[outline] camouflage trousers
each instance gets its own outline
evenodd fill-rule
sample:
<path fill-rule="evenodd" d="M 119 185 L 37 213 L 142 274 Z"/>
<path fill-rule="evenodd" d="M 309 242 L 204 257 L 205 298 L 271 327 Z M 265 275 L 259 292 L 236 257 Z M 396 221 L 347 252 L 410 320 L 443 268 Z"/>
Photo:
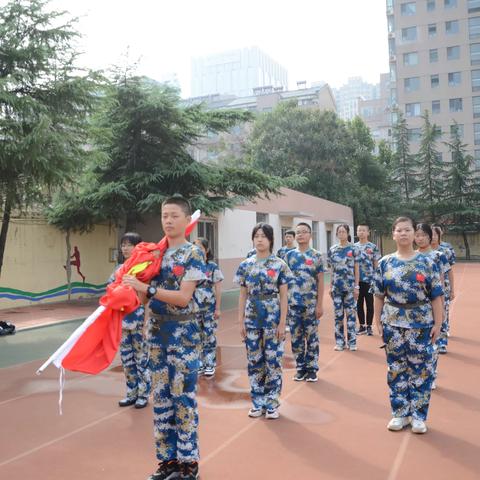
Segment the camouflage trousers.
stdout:
<path fill-rule="evenodd" d="M 201 341 L 200 364 L 200 369 L 212 368 L 216 368 L 216 355 L 217 339 L 216 334 L 218 326 L 218 323 L 214 316 L 214 311 L 207 311 L 199 314 L 197 316 L 201 332 Z"/>
<path fill-rule="evenodd" d="M 288 320 L 290 329 L 292 351 L 295 358 L 297 371 L 304 370 L 308 372 L 318 372 L 319 345 L 319 336 L 318 332 L 319 320 L 316 318 L 315 307 L 290 307 Z"/>
<path fill-rule="evenodd" d="M 166 346 L 150 345 L 150 366 L 152 378 L 154 406 L 153 410 L 156 453 L 158 460 L 165 461 L 176 459 L 180 462 L 187 462 L 198 461 L 199 457 L 198 442 L 198 411 L 196 397 L 199 360 L 199 345 L 185 345 Z"/>
<path fill-rule="evenodd" d="M 448 345 L 449 320 L 450 302 L 449 298 L 445 298 L 444 303 L 444 315 L 442 323 L 439 337 L 437 341 L 437 346 L 446 348 Z"/>
<path fill-rule="evenodd" d="M 352 291 L 341 291 L 333 290 L 332 296 L 334 307 L 335 339 L 336 344 L 345 348 L 346 342 L 350 348 L 356 346 L 356 304 L 353 293 Z M 345 339 L 344 328 L 344 317 L 346 317 L 347 333 L 347 339 Z"/>
<path fill-rule="evenodd" d="M 392 326 L 387 324 L 383 324 L 383 339 L 386 345 L 386 353 L 388 368 L 387 380 L 390 392 L 390 400 L 393 417 L 404 417 L 411 416 L 416 419 L 426 420 L 429 406 L 432 383 L 434 379 L 434 347 L 430 340 L 431 328 L 417 329 L 411 329 Z"/>
<path fill-rule="evenodd" d="M 148 362 L 147 347 L 142 331 L 143 327 L 141 324 L 133 329 L 122 329 L 122 337 L 120 347 L 120 355 L 126 379 L 126 394 L 128 398 L 149 398 L 151 384 L 149 371 L 147 367 Z"/>
<path fill-rule="evenodd" d="M 284 342 L 279 341 L 276 336 L 276 329 L 247 329 L 245 342 L 246 346 L 248 366 L 248 374 L 250 383 L 252 403 L 255 408 L 276 409 L 279 405 L 279 401 L 282 385 L 282 359 L 284 348 Z"/>

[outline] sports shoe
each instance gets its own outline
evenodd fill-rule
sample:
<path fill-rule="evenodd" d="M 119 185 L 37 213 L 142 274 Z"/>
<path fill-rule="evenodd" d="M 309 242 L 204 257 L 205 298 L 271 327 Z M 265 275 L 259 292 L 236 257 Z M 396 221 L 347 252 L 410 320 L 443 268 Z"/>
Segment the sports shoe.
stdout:
<path fill-rule="evenodd" d="M 148 399 L 146 398 L 138 398 L 135 403 L 135 407 L 136 409 L 140 409 L 145 408 L 148 404 Z"/>
<path fill-rule="evenodd" d="M 410 417 L 393 417 L 390 421 L 387 426 L 388 430 L 395 431 L 399 431 L 410 424 Z"/>
<path fill-rule="evenodd" d="M 308 382 L 316 382 L 318 381 L 318 377 L 316 372 L 308 372 L 305 377 L 305 380 Z"/>
<path fill-rule="evenodd" d="M 337 344 L 334 348 L 335 351 L 342 351 L 344 350 L 344 346 L 340 345 Z"/>
<path fill-rule="evenodd" d="M 153 474 L 148 477 L 148 480 L 169 480 L 179 478 L 180 474 L 179 465 L 176 460 L 160 462 L 157 471 Z"/>
<path fill-rule="evenodd" d="M 137 398 L 132 398 L 126 397 L 118 402 L 118 405 L 121 407 L 125 407 L 130 406 L 135 404 L 137 400 Z"/>
<path fill-rule="evenodd" d="M 412 432 L 418 434 L 422 434 L 427 432 L 427 428 L 425 422 L 421 420 L 417 419 L 413 419 L 412 422 Z"/>
<path fill-rule="evenodd" d="M 215 368 L 213 367 L 209 367 L 204 369 L 203 375 L 206 377 L 211 377 L 215 375 Z"/>
<path fill-rule="evenodd" d="M 351 346 L 349 348 L 350 351 L 357 351 L 357 346 L 355 345 Z"/>
<path fill-rule="evenodd" d="M 367 330 L 365 326 L 361 325 L 360 326 L 357 331 L 357 335 L 363 335 L 367 333 Z"/>
<path fill-rule="evenodd" d="M 277 409 L 267 409 L 265 414 L 265 418 L 268 419 L 278 419 L 279 417 L 279 413 Z"/>
<path fill-rule="evenodd" d="M 264 410 L 261 408 L 255 408 L 253 407 L 249 410 L 248 415 L 248 416 L 252 418 L 256 418 L 260 417 L 264 414 Z"/>
<path fill-rule="evenodd" d="M 436 390 L 437 386 L 436 387 L 436 383 L 434 380 L 432 383 L 431 390 Z"/>
<path fill-rule="evenodd" d="M 301 381 L 305 380 L 306 372 L 305 370 L 298 370 L 294 377 L 293 376 L 294 381 Z"/>
<path fill-rule="evenodd" d="M 438 348 L 438 353 L 441 354 L 447 354 L 447 347 L 445 346 L 441 346 L 439 347 Z"/>
<path fill-rule="evenodd" d="M 199 478 L 199 469 L 198 462 L 190 462 L 188 463 L 180 463 L 179 466 L 180 472 L 180 476 L 179 478 L 183 480 L 195 480 Z"/>
<path fill-rule="evenodd" d="M 373 336 L 373 331 L 371 326 L 368 326 L 367 329 L 367 336 Z"/>

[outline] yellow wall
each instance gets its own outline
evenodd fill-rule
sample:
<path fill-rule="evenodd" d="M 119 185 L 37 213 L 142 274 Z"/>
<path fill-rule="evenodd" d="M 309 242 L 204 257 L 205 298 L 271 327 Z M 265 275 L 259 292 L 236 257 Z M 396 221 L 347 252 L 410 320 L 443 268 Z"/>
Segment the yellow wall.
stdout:
<path fill-rule="evenodd" d="M 60 301 L 66 299 L 65 294 L 51 298 L 42 298 L 54 294 L 50 291 L 67 284 L 65 268 L 66 252 L 65 233 L 47 224 L 43 218 L 13 218 L 10 224 L 0 282 L 0 308 L 32 304 L 34 301 L 18 297 L 35 298 L 42 302 Z M 89 291 L 74 294 L 72 298 L 101 293 L 104 284 L 113 270 L 115 263 L 110 260 L 110 249 L 117 249 L 117 228 L 106 225 L 97 225 L 93 232 L 83 235 L 71 233 L 72 254 L 74 246 L 78 246 L 81 257 L 81 272 L 86 276 L 85 285 L 76 286 Z M 76 270 L 72 265 L 72 282 L 83 282 Z M 31 294 L 44 294 L 39 297 Z M 4 298 L 9 295 L 15 299 Z"/>

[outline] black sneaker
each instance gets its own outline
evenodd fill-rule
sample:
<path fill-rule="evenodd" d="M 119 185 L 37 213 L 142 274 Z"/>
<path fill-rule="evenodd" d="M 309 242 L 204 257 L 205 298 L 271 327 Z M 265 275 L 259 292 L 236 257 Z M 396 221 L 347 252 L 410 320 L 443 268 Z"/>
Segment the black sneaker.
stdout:
<path fill-rule="evenodd" d="M 121 407 L 125 407 L 133 405 L 136 403 L 137 399 L 136 397 L 132 398 L 126 397 L 118 402 L 118 405 Z"/>
<path fill-rule="evenodd" d="M 368 326 L 367 329 L 367 336 L 373 336 L 373 331 L 371 326 Z"/>
<path fill-rule="evenodd" d="M 305 377 L 306 382 L 316 382 L 318 381 L 318 377 L 316 372 L 308 372 Z"/>
<path fill-rule="evenodd" d="M 361 325 L 360 325 L 359 329 L 357 331 L 357 335 L 363 335 L 367 333 L 367 328 L 365 326 Z"/>
<path fill-rule="evenodd" d="M 178 462 L 175 460 L 160 462 L 157 470 L 155 473 L 148 477 L 148 480 L 172 480 L 180 477 L 180 471 Z M 196 478 L 195 476 L 191 478 Z"/>
<path fill-rule="evenodd" d="M 179 478 L 183 480 L 194 480 L 199 479 L 199 471 L 198 462 L 190 462 L 188 463 L 180 463 L 179 466 L 180 472 L 180 476 Z"/>
<path fill-rule="evenodd" d="M 298 370 L 294 377 L 293 376 L 294 381 L 301 381 L 305 380 L 306 375 L 306 371 L 304 370 Z"/>

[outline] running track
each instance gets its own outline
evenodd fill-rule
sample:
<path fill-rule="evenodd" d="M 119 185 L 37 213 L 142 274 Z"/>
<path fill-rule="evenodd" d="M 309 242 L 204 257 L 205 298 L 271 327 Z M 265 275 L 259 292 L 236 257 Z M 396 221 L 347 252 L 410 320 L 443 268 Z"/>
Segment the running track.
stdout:
<path fill-rule="evenodd" d="M 321 345 L 319 382 L 315 384 L 293 382 L 293 363 L 289 350 L 285 358 L 284 383 L 280 420 L 248 419 L 249 395 L 244 347 L 239 340 L 235 311 L 224 312 L 219 338 L 219 367 L 215 379 L 201 379 L 199 394 L 200 416 L 201 478 L 207 480 L 280 479 L 284 480 L 311 479 L 399 480 L 415 478 L 467 480 L 480 478 L 480 303 L 478 291 L 480 283 L 480 264 L 458 264 L 457 269 L 457 296 L 452 309 L 452 334 L 448 356 L 440 356 L 438 388 L 433 394 L 426 436 L 414 435 L 408 430 L 396 433 L 386 431 L 389 414 L 384 351 L 379 349 L 380 337 L 360 337 L 358 352 L 334 352 L 332 308 L 329 299 L 325 298 L 326 312 L 320 327 Z M 151 410 L 120 409 L 115 404 L 123 394 L 123 376 L 118 361 L 106 372 L 96 377 L 69 373 L 64 394 L 63 417 L 58 415 L 57 370 L 51 367 L 39 378 L 34 373 L 41 360 L 0 369 L 0 478 L 7 480 L 124 480 L 145 479 L 156 467 L 153 444 Z"/>

